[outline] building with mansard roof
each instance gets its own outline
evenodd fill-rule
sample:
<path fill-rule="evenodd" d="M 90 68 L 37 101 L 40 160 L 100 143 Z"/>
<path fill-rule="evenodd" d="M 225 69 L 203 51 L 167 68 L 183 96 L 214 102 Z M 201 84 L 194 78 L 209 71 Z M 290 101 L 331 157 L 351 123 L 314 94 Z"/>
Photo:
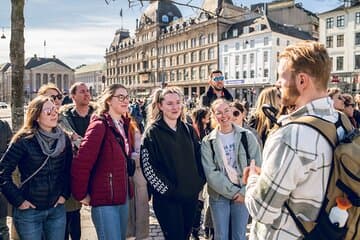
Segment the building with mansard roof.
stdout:
<path fill-rule="evenodd" d="M 120 29 L 116 31 L 114 39 L 106 51 L 106 57 L 107 70 L 106 84 L 121 83 L 128 87 L 133 95 L 140 96 L 148 96 L 153 89 L 164 85 L 180 87 L 186 96 L 199 95 L 204 92 L 208 84 L 208 73 L 218 68 L 218 45 L 220 37 L 228 28 L 232 24 L 242 19 L 246 19 L 254 15 L 249 9 L 236 6 L 229 0 L 205 0 L 201 6 L 202 10 L 194 18 L 184 19 L 176 5 L 167 0 L 162 1 L 152 1 L 137 22 L 135 36 L 131 37 L 128 30 Z"/>

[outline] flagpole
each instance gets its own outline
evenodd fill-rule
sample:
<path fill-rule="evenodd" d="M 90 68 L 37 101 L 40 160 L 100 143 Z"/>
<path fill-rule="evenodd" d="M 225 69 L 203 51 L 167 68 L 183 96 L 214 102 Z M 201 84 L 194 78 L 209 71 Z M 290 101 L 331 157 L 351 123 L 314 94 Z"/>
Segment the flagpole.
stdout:
<path fill-rule="evenodd" d="M 44 40 L 44 58 L 46 58 L 46 40 Z"/>
<path fill-rule="evenodd" d="M 123 11 L 122 7 L 120 11 L 121 23 L 121 29 L 123 29 Z"/>

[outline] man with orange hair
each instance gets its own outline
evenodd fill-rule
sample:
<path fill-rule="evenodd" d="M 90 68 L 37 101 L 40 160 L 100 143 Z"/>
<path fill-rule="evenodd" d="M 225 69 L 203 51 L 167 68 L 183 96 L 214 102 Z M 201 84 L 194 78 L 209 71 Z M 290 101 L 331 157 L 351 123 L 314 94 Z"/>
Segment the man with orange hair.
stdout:
<path fill-rule="evenodd" d="M 288 115 L 282 116 L 278 121 L 284 126 L 269 136 L 264 147 L 261 173 L 253 163 L 246 169 L 249 173 L 245 203 L 254 222 L 251 230 L 250 239 L 282 239 L 287 240 L 302 239 L 303 236 L 285 205 L 287 203 L 290 209 L 294 212 L 298 219 L 311 222 L 316 220 L 325 196 L 333 155 L 332 147 L 323 135 L 318 131 L 309 126 L 302 124 L 286 124 L 302 116 L 311 115 L 336 123 L 339 116 L 327 94 L 327 87 L 331 69 L 331 61 L 325 48 L 322 44 L 312 41 L 304 41 L 287 47 L 280 55 L 278 70 L 278 79 L 276 83 L 281 92 L 281 104 L 294 110 Z M 344 135 L 344 129 L 340 127 L 337 132 L 340 140 Z"/>

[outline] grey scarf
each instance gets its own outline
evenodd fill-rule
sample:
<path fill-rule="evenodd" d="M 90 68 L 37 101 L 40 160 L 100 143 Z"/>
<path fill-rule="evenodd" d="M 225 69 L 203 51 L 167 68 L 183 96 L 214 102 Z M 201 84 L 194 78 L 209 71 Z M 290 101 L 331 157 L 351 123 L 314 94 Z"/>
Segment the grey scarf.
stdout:
<path fill-rule="evenodd" d="M 65 143 L 66 145 L 65 139 L 65 135 L 63 131 L 58 127 L 56 127 L 50 132 L 45 131 L 40 128 L 36 131 L 35 136 L 41 147 L 43 153 L 48 156 L 53 157 L 55 157 L 62 153 L 65 148 Z"/>

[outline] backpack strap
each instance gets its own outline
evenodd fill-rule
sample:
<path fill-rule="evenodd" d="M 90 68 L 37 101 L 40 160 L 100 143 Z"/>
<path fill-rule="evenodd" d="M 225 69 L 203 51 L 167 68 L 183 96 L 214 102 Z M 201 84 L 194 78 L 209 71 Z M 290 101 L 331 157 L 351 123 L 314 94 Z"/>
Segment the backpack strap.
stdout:
<path fill-rule="evenodd" d="M 215 156 L 214 145 L 213 141 L 215 140 L 211 139 L 210 141 L 210 145 L 212 153 L 212 157 L 214 160 Z"/>
<path fill-rule="evenodd" d="M 333 123 L 316 116 L 310 115 L 306 116 L 303 116 L 296 119 L 286 124 L 286 125 L 291 124 L 300 124 L 308 126 L 314 129 L 324 136 L 325 138 L 334 149 L 338 142 L 336 127 L 337 129 L 336 124 Z"/>

